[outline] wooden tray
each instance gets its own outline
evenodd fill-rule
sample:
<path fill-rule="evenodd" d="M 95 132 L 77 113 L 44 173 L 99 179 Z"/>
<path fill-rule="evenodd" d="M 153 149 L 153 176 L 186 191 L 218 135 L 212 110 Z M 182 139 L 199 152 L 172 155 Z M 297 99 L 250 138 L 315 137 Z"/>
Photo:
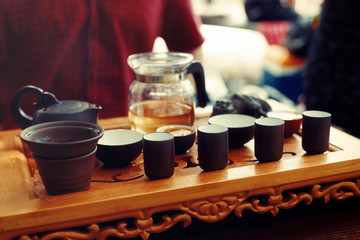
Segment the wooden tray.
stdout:
<path fill-rule="evenodd" d="M 150 234 L 164 231 L 181 221 L 186 228 L 193 218 L 206 222 L 220 221 L 233 212 L 240 217 L 245 209 L 260 213 L 270 212 L 275 216 L 280 209 L 289 209 L 304 201 L 306 204 L 310 204 L 316 199 L 322 199 L 326 202 L 332 198 L 343 199 L 353 196 L 360 196 L 359 184 L 360 168 L 360 140 L 332 127 L 330 138 L 331 145 L 327 153 L 309 156 L 301 149 L 301 136 L 297 134 L 290 138 L 285 138 L 283 158 L 277 162 L 258 164 L 253 154 L 253 140 L 242 148 L 229 151 L 229 166 L 223 170 L 204 173 L 197 164 L 197 149 L 196 143 L 188 154 L 177 156 L 175 172 L 171 178 L 151 181 L 143 175 L 142 155 L 130 166 L 118 169 L 104 169 L 99 162 L 94 168 L 93 179 L 89 191 L 53 196 L 47 195 L 29 152 L 23 145 L 19 137 L 20 130 L 4 131 L 0 133 L 0 199 L 2 204 L 0 208 L 0 239 L 9 239 L 22 235 L 21 239 L 55 239 L 60 236 L 72 237 L 77 236 L 83 239 L 105 239 L 108 235 L 126 238 L 139 236 L 146 240 Z M 121 128 L 128 128 L 127 117 L 102 120 L 100 124 L 106 129 Z M 195 126 L 207 123 L 208 113 L 197 115 Z M 70 229 L 78 226 L 87 226 L 87 229 Z M 43 232 L 48 233 L 31 235 Z"/>

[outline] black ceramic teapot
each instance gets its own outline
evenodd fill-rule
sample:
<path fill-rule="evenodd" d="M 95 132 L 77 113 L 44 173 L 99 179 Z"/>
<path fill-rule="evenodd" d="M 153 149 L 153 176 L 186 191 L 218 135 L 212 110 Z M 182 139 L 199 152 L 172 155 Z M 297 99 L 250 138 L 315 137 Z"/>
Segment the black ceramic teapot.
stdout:
<path fill-rule="evenodd" d="M 35 124 L 46 122 L 55 121 L 69 120 L 76 121 L 84 121 L 98 124 L 98 114 L 101 106 L 96 105 L 81 101 L 75 101 L 71 100 L 61 101 L 57 100 L 55 96 L 51 93 L 45 92 L 40 88 L 33 86 L 29 85 L 22 88 L 17 91 L 12 101 L 11 109 L 13 118 L 15 122 L 19 127 L 23 129 Z M 20 106 L 20 102 L 21 98 L 25 93 L 32 93 L 37 95 L 37 101 L 34 105 L 36 111 L 32 117 L 26 114 Z"/>

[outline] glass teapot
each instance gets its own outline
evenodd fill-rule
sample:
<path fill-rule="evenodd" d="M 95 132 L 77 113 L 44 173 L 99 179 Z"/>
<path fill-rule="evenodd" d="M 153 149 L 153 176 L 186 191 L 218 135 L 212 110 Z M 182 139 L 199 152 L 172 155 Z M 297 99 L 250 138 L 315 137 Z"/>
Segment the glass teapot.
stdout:
<path fill-rule="evenodd" d="M 144 133 L 155 132 L 158 127 L 166 125 L 180 124 L 193 126 L 194 120 L 194 109 L 196 104 L 201 107 L 205 107 L 207 103 L 207 97 L 205 85 L 204 72 L 201 63 L 193 60 L 193 55 L 186 53 L 169 53 L 141 53 L 132 55 L 128 57 L 128 63 L 135 73 L 135 80 L 131 85 L 129 91 L 129 111 L 128 113 L 131 129 Z M 186 75 L 193 74 L 196 91 L 193 84 Z"/>

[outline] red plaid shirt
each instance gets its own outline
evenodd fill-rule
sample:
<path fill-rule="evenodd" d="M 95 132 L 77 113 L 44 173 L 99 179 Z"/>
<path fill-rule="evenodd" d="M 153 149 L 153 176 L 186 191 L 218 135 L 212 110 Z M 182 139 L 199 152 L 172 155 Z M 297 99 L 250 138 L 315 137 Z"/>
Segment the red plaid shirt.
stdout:
<path fill-rule="evenodd" d="M 82 100 L 101 105 L 100 117 L 103 118 L 127 115 L 128 106 L 127 102 L 129 86 L 134 78 L 133 72 L 127 64 L 127 57 L 135 53 L 151 51 L 156 37 L 162 35 L 171 51 L 187 52 L 195 49 L 201 45 L 204 40 L 198 29 L 198 25 L 193 15 L 190 0 L 79 0 L 65 1 L 43 0 L 1 0 L 0 6 L 0 129 L 4 129 L 16 127 L 12 119 L 10 108 L 12 98 L 17 90 L 26 85 L 35 85 L 46 91 L 54 93 L 59 100 Z M 24 108 L 34 108 L 30 104 Z"/>

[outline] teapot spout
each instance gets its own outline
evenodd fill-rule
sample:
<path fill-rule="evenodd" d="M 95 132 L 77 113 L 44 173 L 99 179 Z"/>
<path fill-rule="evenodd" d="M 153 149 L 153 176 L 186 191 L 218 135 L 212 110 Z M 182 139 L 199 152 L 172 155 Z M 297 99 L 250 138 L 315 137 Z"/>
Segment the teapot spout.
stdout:
<path fill-rule="evenodd" d="M 92 104 L 90 104 L 90 108 L 89 109 L 93 111 L 99 112 L 102 108 L 100 105 Z"/>
<path fill-rule="evenodd" d="M 98 117 L 99 111 L 103 108 L 99 105 L 95 104 L 90 104 L 88 110 L 87 108 L 88 115 L 89 113 L 89 117 L 90 121 L 91 119 L 94 121 L 91 121 L 97 124 L 98 122 Z"/>

